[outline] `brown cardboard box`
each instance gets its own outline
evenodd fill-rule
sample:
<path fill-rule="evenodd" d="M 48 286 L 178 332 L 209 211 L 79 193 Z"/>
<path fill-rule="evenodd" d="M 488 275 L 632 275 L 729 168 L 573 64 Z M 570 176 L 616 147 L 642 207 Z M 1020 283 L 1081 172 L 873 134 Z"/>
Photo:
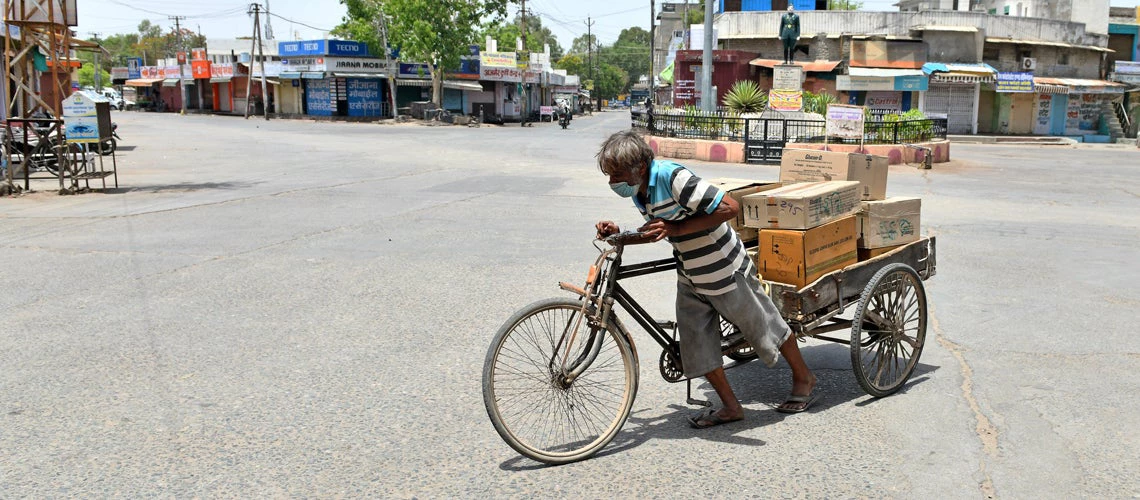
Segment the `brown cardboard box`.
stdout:
<path fill-rule="evenodd" d="M 849 216 L 809 230 L 763 229 L 759 232 L 758 269 L 764 280 L 780 282 L 802 288 L 827 273 L 857 263 L 856 234 L 856 221 L 854 216 Z"/>
<path fill-rule="evenodd" d="M 809 229 L 858 212 L 860 208 L 859 194 L 859 183 L 851 181 L 819 182 L 791 184 L 763 192 L 748 195 L 743 197 L 742 209 L 745 226 L 757 228 Z"/>
<path fill-rule="evenodd" d="M 909 243 L 919 240 L 921 203 L 921 199 L 912 197 L 892 197 L 881 201 L 864 201 L 858 217 L 859 237 L 858 248 L 879 248 Z"/>
<path fill-rule="evenodd" d="M 743 179 L 725 178 L 715 178 L 707 181 L 712 185 L 724 191 L 742 206 L 742 198 L 747 195 L 780 187 L 780 182 L 767 182 Z M 758 235 L 757 229 L 744 226 L 743 208 L 735 219 L 728 221 L 729 225 L 736 231 L 743 242 L 754 241 Z"/>
<path fill-rule="evenodd" d="M 904 245 L 893 246 L 870 249 L 858 248 L 858 261 L 862 262 L 887 253 L 899 248 Z"/>
<path fill-rule="evenodd" d="M 889 159 L 885 157 L 865 154 L 808 150 L 785 149 L 782 154 L 780 173 L 780 181 L 784 183 L 845 180 L 860 182 L 860 195 L 862 200 L 883 200 L 886 196 L 887 175 L 889 170 Z"/>

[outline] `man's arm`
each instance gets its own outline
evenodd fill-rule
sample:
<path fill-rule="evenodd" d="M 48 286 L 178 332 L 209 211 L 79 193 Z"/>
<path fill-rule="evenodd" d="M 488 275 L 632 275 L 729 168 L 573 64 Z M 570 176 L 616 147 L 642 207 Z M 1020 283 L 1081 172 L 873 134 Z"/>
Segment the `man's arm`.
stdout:
<path fill-rule="evenodd" d="M 731 196 L 724 196 L 713 212 L 691 216 L 679 221 L 666 221 L 662 219 L 654 219 L 638 229 L 645 234 L 649 241 L 659 241 L 667 237 L 681 236 L 710 229 L 736 217 L 739 212 L 739 205 Z"/>

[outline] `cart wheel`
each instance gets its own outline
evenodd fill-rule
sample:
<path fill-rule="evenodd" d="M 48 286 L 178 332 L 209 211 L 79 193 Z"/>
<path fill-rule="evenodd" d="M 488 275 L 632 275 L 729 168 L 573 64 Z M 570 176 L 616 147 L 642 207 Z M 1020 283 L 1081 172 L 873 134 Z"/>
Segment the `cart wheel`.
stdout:
<path fill-rule="evenodd" d="M 859 384 L 867 393 L 875 397 L 882 397 L 894 393 L 907 381 L 918 361 L 924 344 L 927 321 L 927 301 L 922 281 L 914 269 L 905 264 L 895 263 L 880 269 L 872 278 L 862 293 L 853 323 L 851 337 L 851 355 L 854 373 Z"/>
<path fill-rule="evenodd" d="M 721 329 L 722 351 L 729 358 L 739 363 L 747 362 L 757 358 L 755 350 L 747 341 L 742 339 L 738 342 L 734 342 L 735 348 L 727 344 L 725 339 L 738 334 L 739 330 L 736 326 L 721 318 L 720 325 Z"/>
<path fill-rule="evenodd" d="M 663 349 L 660 356 L 659 365 L 660 372 L 665 381 L 671 383 L 675 383 L 684 379 L 684 375 L 680 360 L 672 354 L 669 350 Z"/>

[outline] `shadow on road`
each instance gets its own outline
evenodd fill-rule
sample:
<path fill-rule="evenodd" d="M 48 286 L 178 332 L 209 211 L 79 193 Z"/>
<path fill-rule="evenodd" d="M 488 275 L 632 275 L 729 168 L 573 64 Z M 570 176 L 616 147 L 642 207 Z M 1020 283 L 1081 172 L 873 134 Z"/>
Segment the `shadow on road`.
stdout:
<path fill-rule="evenodd" d="M 205 183 L 183 183 L 175 184 L 131 187 L 115 188 L 110 188 L 103 190 L 104 193 L 113 194 L 118 194 L 132 192 L 169 193 L 188 192 L 206 190 L 235 190 L 248 188 L 260 183 L 242 182 L 209 182 Z"/>

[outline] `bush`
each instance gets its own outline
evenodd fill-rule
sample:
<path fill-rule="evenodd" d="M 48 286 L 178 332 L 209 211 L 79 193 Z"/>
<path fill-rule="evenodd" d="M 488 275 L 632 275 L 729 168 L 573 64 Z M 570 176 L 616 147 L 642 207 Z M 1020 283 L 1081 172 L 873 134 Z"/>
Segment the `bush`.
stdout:
<path fill-rule="evenodd" d="M 766 92 L 760 89 L 757 83 L 749 80 L 741 80 L 734 83 L 730 91 L 725 94 L 723 103 L 732 113 L 755 113 L 762 112 L 767 106 L 768 97 Z"/>

